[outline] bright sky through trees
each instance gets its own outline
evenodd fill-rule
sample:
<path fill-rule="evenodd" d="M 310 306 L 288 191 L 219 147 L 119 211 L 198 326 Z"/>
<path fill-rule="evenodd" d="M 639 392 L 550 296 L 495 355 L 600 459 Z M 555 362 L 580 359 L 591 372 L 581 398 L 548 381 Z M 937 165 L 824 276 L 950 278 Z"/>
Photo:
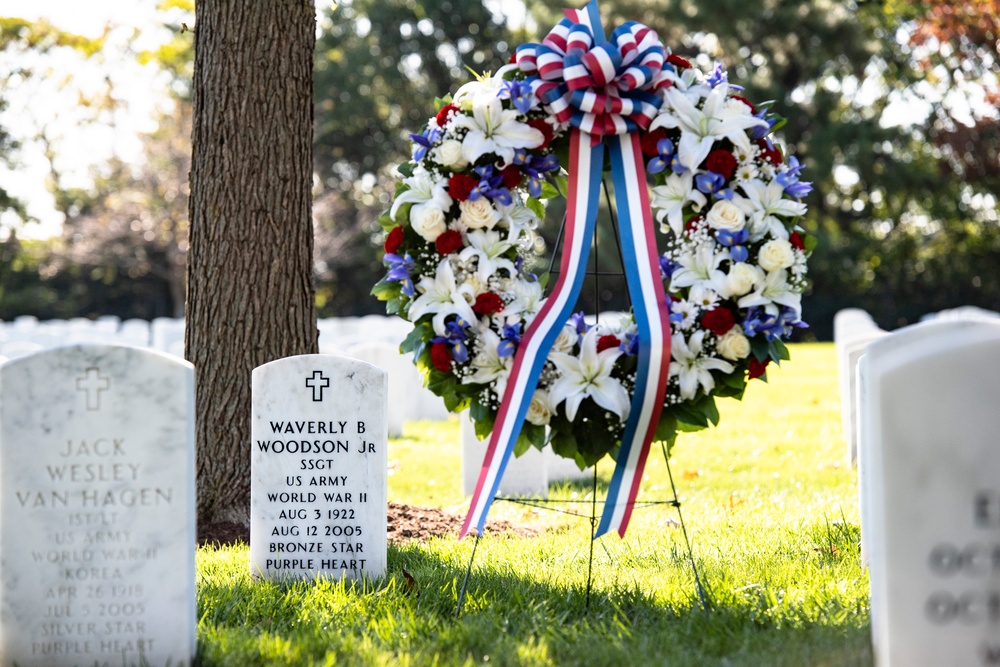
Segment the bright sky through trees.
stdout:
<path fill-rule="evenodd" d="M 58 233 L 63 215 L 55 210 L 53 198 L 46 185 L 51 173 L 43 141 L 34 140 L 43 134 L 55 156 L 53 167 L 60 173 L 64 187 L 86 187 L 91 181 L 91 171 L 112 157 L 134 162 L 142 152 L 138 133 L 153 131 L 158 106 L 166 101 L 163 78 L 156 76 L 155 66 L 140 66 L 133 51 L 151 48 L 170 35 L 159 23 L 156 12 L 157 0 L 91 0 L 85 4 L 72 0 L 0 0 L 0 16 L 49 21 L 58 29 L 94 39 L 106 34 L 107 48 L 89 60 L 65 47 L 44 55 L 34 53 L 0 54 L 0 68 L 5 76 L 15 67 L 31 67 L 36 77 L 12 77 L 3 93 L 9 107 L 0 115 L 0 122 L 22 146 L 15 156 L 16 170 L 0 167 L 0 182 L 13 194 L 27 203 L 29 213 L 41 222 L 17 230 L 20 237 L 46 237 Z"/>

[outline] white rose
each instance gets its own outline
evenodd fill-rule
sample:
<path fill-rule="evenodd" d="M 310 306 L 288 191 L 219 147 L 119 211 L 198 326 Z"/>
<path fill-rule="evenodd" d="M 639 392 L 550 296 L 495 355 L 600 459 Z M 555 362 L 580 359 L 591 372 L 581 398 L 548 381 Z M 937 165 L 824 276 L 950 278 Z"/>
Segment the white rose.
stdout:
<path fill-rule="evenodd" d="M 758 263 L 760 267 L 769 272 L 791 267 L 794 263 L 795 259 L 794 250 L 789 241 L 782 239 L 772 239 L 763 245 L 758 254 Z"/>
<path fill-rule="evenodd" d="M 441 208 L 428 204 L 418 204 L 411 207 L 410 212 L 410 220 L 412 228 L 421 236 L 429 242 L 435 241 L 447 228 L 445 215 Z"/>
<path fill-rule="evenodd" d="M 706 218 L 706 222 L 714 229 L 736 232 L 744 228 L 746 221 L 744 213 L 734 204 L 728 200 L 723 199 L 716 202 L 707 213 Z"/>
<path fill-rule="evenodd" d="M 495 210 L 490 202 L 485 197 L 481 197 L 474 201 L 469 200 L 460 202 L 460 207 L 461 211 L 460 220 L 470 229 L 492 229 L 495 224 L 500 220 L 501 216 L 499 212 Z"/>
<path fill-rule="evenodd" d="M 578 342 L 578 334 L 574 326 L 568 324 L 563 327 L 554 343 L 551 351 L 569 353 Z"/>
<path fill-rule="evenodd" d="M 760 268 L 744 262 L 732 263 L 719 293 L 725 298 L 730 298 L 744 296 L 753 290 L 754 286 L 764 279 L 764 275 Z"/>
<path fill-rule="evenodd" d="M 550 404 L 548 392 L 540 389 L 534 392 L 525 419 L 529 422 L 535 425 L 543 426 L 548 424 L 554 412 Z"/>
<path fill-rule="evenodd" d="M 735 326 L 717 340 L 716 348 L 720 355 L 727 360 L 734 361 L 745 358 L 750 354 L 751 348 L 749 340 L 742 332 L 740 326 Z"/>
<path fill-rule="evenodd" d="M 463 169 L 469 164 L 462 155 L 462 142 L 452 139 L 445 141 L 435 149 L 434 154 L 435 160 L 442 165 L 456 171 Z"/>

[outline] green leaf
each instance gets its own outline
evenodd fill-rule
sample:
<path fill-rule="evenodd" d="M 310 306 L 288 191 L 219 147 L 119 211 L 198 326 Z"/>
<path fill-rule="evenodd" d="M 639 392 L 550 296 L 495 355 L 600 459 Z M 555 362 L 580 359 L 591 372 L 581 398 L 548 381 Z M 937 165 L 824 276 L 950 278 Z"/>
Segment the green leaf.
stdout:
<path fill-rule="evenodd" d="M 810 255 L 815 248 L 819 242 L 818 238 L 806 233 L 804 233 L 799 235 L 802 237 L 804 248 L 806 255 Z"/>
<path fill-rule="evenodd" d="M 401 291 L 401 283 L 398 281 L 389 281 L 384 277 L 372 287 L 370 293 L 380 300 L 385 301 L 399 295 Z"/>
<path fill-rule="evenodd" d="M 560 196 L 560 190 L 553 184 L 547 180 L 543 180 L 541 183 L 541 190 L 540 199 L 547 199 Z"/>
<path fill-rule="evenodd" d="M 769 355 L 771 359 L 780 364 L 780 360 L 790 360 L 790 354 L 786 345 L 778 338 L 774 338 L 769 345 Z"/>
<path fill-rule="evenodd" d="M 380 216 L 378 219 L 379 224 L 382 226 L 383 230 L 387 232 L 391 231 L 397 224 L 389 214 L 389 209 L 386 209 Z"/>
<path fill-rule="evenodd" d="M 750 339 L 752 353 L 758 361 L 762 361 L 770 357 L 770 345 L 764 335 L 757 335 Z"/>
<path fill-rule="evenodd" d="M 417 164 L 411 161 L 407 161 L 398 165 L 397 169 L 402 176 L 407 177 L 412 176 L 414 170 Z"/>
<path fill-rule="evenodd" d="M 540 200 L 529 196 L 526 203 L 527 208 L 533 212 L 540 219 L 544 219 L 545 215 L 545 206 Z"/>

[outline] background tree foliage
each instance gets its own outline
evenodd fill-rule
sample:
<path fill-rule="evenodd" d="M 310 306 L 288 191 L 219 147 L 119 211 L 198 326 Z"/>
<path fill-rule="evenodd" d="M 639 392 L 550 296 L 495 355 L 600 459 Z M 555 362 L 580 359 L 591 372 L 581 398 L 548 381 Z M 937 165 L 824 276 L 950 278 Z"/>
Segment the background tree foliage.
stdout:
<path fill-rule="evenodd" d="M 936 310 L 969 303 L 1000 310 L 1000 229 L 996 203 L 1000 192 L 1000 126 L 997 121 L 1000 0 L 955 3 L 948 0 L 799 0 L 601 0 L 603 19 L 608 28 L 630 18 L 651 25 L 674 51 L 689 57 L 705 52 L 698 64 L 707 67 L 720 60 L 753 101 L 775 100 L 774 108 L 790 120 L 781 133 L 816 185 L 806 225 L 822 241 L 811 262 L 813 289 L 803 303 L 813 336 L 830 337 L 833 312 L 848 305 L 867 308 L 884 327 L 895 328 Z M 503 3 L 474 0 L 353 0 L 326 7 L 320 17 L 314 66 L 316 275 L 317 307 L 321 316 L 379 312 L 379 304 L 366 293 L 381 274 L 377 215 L 389 204 L 393 188 L 390 169 L 409 155 L 408 133 L 418 131 L 434 109 L 434 98 L 453 91 L 476 72 L 494 71 L 508 60 L 516 44 L 537 40 L 560 17 L 564 0 L 526 0 L 527 20 L 515 23 L 502 13 Z M 175 13 L 191 0 L 170 0 L 163 7 L 174 12 L 175 40 L 143 58 L 154 58 L 175 74 L 174 95 L 185 105 L 190 85 L 190 35 Z M 545 228 L 551 247 L 560 211 L 553 210 Z M 130 241 L 135 250 L 145 245 L 145 229 Z M 173 219 L 150 203 L 153 218 Z M 69 258 L 63 270 L 84 264 Z M 604 252 L 605 260 L 614 266 L 614 252 Z M 120 277 L 130 270 L 118 263 Z"/>

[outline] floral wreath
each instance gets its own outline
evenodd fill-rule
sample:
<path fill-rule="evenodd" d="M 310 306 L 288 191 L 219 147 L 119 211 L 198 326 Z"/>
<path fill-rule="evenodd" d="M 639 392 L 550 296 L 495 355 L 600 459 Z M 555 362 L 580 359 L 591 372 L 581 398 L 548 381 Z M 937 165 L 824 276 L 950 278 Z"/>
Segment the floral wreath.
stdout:
<path fill-rule="evenodd" d="M 400 348 L 412 353 L 429 386 L 452 412 L 468 408 L 481 438 L 492 431 L 517 346 L 545 299 L 538 228 L 544 218 L 546 200 L 566 193 L 565 156 L 570 125 L 557 100 L 536 85 L 542 58 L 522 47 L 507 67 L 461 86 L 454 96 L 438 100 L 438 109 L 420 134 L 412 134 L 413 158 L 398 167 L 399 181 L 391 208 L 381 216 L 387 273 L 371 292 L 415 326 Z M 741 397 L 749 379 L 766 378 L 767 363 L 789 358 L 783 341 L 801 321 L 801 294 L 806 287 L 807 259 L 816 241 L 796 224 L 807 209 L 802 200 L 812 185 L 799 180 L 800 164 L 777 146 L 771 134 L 785 122 L 764 105 L 750 102 L 718 63 L 709 74 L 666 49 L 661 70 L 650 89 L 659 106 L 639 131 L 647 172 L 652 178 L 650 204 L 662 235 L 660 265 L 671 328 L 669 374 L 656 436 L 672 445 L 678 431 L 693 431 L 718 423 L 717 396 Z M 635 382 L 637 327 L 632 312 L 592 324 L 579 312 L 561 329 L 540 375 L 514 453 L 548 444 L 583 467 L 618 452 Z"/>

